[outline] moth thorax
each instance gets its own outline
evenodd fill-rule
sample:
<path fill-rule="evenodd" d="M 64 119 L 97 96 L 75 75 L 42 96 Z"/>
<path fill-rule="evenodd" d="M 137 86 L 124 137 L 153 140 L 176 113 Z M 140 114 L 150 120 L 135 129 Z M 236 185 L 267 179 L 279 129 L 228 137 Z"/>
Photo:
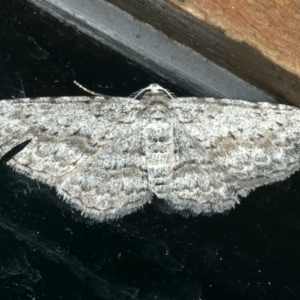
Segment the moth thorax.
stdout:
<path fill-rule="evenodd" d="M 151 120 L 153 121 L 157 120 L 161 120 L 166 119 L 167 114 L 168 110 L 164 103 L 153 103 L 150 112 Z"/>

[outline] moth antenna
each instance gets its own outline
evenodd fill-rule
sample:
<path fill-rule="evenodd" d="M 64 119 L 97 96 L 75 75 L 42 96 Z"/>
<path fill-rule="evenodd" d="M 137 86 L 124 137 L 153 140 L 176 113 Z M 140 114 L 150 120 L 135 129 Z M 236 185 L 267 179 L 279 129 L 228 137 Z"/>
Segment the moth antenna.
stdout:
<path fill-rule="evenodd" d="M 136 98 L 146 90 L 147 90 L 148 86 L 147 88 L 144 88 L 134 92 L 129 95 L 130 98 Z"/>
<path fill-rule="evenodd" d="M 174 93 L 169 91 L 170 90 L 164 89 L 165 92 L 172 98 L 176 98 L 177 97 Z"/>
<path fill-rule="evenodd" d="M 150 84 L 149 86 L 131 94 L 130 97 L 135 97 L 133 98 L 137 99 L 141 96 L 146 92 L 148 91 L 157 92 L 164 92 L 170 99 L 175 98 L 174 94 L 172 93 L 168 90 L 164 88 L 163 88 L 157 84 Z"/>
<path fill-rule="evenodd" d="M 86 88 L 75 80 L 73 82 L 80 88 L 88 93 L 89 93 L 96 96 L 102 96 L 102 94 L 100 94 Z"/>

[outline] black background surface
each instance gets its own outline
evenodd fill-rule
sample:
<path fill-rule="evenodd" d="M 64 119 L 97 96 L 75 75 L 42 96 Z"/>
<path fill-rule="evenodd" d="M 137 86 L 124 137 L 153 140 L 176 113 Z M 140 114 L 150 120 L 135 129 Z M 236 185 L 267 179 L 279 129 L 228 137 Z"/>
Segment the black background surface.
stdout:
<path fill-rule="evenodd" d="M 183 299 L 203 300 L 208 299 L 300 299 L 299 277 L 300 261 L 299 253 L 300 239 L 300 225 L 299 172 L 285 181 L 255 190 L 233 210 L 226 214 L 205 217 L 201 216 L 185 218 L 177 214 L 163 214 L 152 205 L 147 205 L 141 210 L 116 221 L 101 223 L 93 223 L 83 218 L 60 200 L 54 189 L 20 174 L 5 165 L 0 165 L 0 299 Z M 0 98 L 7 99 L 18 97 L 67 96 L 87 94 L 72 83 L 74 79 L 91 89 L 104 94 L 120 96 L 127 96 L 154 81 L 178 95 L 190 96 L 188 92 L 170 84 L 167 79 L 160 78 L 54 19 L 24 2 L 17 0 L 1 0 L 0 13 Z"/>

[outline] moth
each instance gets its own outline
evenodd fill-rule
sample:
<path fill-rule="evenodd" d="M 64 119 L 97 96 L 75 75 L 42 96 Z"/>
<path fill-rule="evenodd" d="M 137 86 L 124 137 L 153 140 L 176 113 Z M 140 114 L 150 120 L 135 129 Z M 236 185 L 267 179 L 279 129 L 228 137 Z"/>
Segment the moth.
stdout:
<path fill-rule="evenodd" d="M 300 110 L 294 107 L 260 102 L 256 103 L 239 100 L 191 97 L 187 98 L 176 98 L 167 90 L 156 84 L 152 84 L 130 97 L 90 96 L 4 100 L 0 101 L 0 156 L 6 158 L 6 153 L 21 143 L 27 141 L 27 146 L 6 162 L 16 170 L 55 187 L 59 195 L 83 214 L 99 221 L 118 218 L 135 211 L 155 199 L 159 199 L 172 209 L 182 213 L 186 212 L 194 215 L 220 213 L 230 209 L 251 191 L 257 187 L 286 178 L 300 168 L 299 154 L 300 128 Z"/>

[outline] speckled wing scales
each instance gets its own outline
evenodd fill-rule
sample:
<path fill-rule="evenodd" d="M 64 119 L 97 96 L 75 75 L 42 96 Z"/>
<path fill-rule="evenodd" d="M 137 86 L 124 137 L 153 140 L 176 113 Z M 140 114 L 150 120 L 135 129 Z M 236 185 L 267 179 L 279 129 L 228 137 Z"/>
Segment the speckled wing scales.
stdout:
<path fill-rule="evenodd" d="M 206 154 L 216 171 L 208 173 L 212 185 L 220 185 L 223 180 L 223 197 L 217 199 L 222 202 L 237 203 L 239 195 L 245 196 L 251 190 L 259 186 L 284 179 L 300 168 L 300 109 L 284 105 L 275 105 L 267 103 L 254 103 L 236 100 L 207 98 L 172 98 L 174 112 L 178 119 L 180 126 L 184 127 L 191 137 Z M 203 201 L 203 191 L 198 191 L 199 201 Z M 184 184 L 181 179 L 175 179 L 179 186 Z M 194 181 L 201 180 L 202 172 Z M 212 211 L 219 206 L 210 205 Z M 197 177 L 197 170 L 193 176 Z M 190 172 L 188 167 L 186 173 Z M 183 174 L 181 176 L 192 176 Z M 220 190 L 219 186 L 216 190 Z"/>
<path fill-rule="evenodd" d="M 102 97 L 62 97 L 58 98 L 48 98 L 5 100 L 0 101 L 0 157 L 15 146 L 26 140 L 31 139 L 30 143 L 12 159 L 8 163 L 18 170 L 32 177 L 56 186 L 74 172 L 82 168 L 100 152 L 109 147 L 112 142 L 130 127 L 135 120 L 140 102 L 132 98 Z"/>
<path fill-rule="evenodd" d="M 151 200 L 153 194 L 166 201 L 173 209 L 194 214 L 222 212 L 233 207 L 239 200 L 239 196 L 245 196 L 251 190 L 259 186 L 284 179 L 300 168 L 300 110 L 294 107 L 225 99 L 205 98 L 173 98 L 170 93 L 155 83 L 137 93 L 136 99 L 111 97 L 71 97 L 6 100 L 0 102 L 0 157 L 24 141 L 31 139 L 31 143 L 7 162 L 21 172 L 56 187 L 57 191 L 68 202 L 79 209 L 85 214 L 100 220 L 116 218 L 132 212 Z"/>
<path fill-rule="evenodd" d="M 170 202 L 170 206 L 178 210 L 185 211 L 194 214 L 201 214 L 199 213 L 209 214 L 215 212 L 222 212 L 231 208 L 239 201 L 235 196 L 231 180 L 215 162 L 214 160 L 201 144 L 193 137 L 184 125 L 179 123 L 175 123 L 174 138 L 174 142 L 176 146 L 174 156 L 175 164 L 174 164 L 172 184 L 172 192 L 167 200 Z"/>
<path fill-rule="evenodd" d="M 87 198 L 84 203 L 87 212 L 91 197 L 88 192 L 80 192 L 74 201 L 69 197 L 75 197 L 73 190 L 80 190 L 80 186 L 66 187 L 66 182 L 76 174 L 78 179 L 85 171 L 86 181 L 90 181 L 90 186 L 85 188 L 98 192 L 103 191 L 110 185 L 111 198 L 118 190 L 112 191 L 112 185 L 121 178 L 126 179 L 127 174 L 127 184 L 130 193 L 131 185 L 135 187 L 139 184 L 145 189 L 145 184 L 140 165 L 136 166 L 139 161 L 137 153 L 132 153 L 131 163 L 124 167 L 128 161 L 124 158 L 131 154 L 111 153 L 111 157 L 107 156 L 119 138 L 123 137 L 123 148 L 126 144 L 126 138 L 136 120 L 136 115 L 143 103 L 137 100 L 129 98 L 104 97 L 61 97 L 59 98 L 49 98 L 6 100 L 0 101 L 0 157 L 15 146 L 26 140 L 31 139 L 30 143 L 24 149 L 11 159 L 8 163 L 18 170 L 32 177 L 36 178 L 56 187 L 68 201 L 73 202 L 83 201 L 79 196 L 86 196 Z M 111 160 L 121 164 L 121 169 L 114 170 L 116 179 L 110 178 L 111 173 L 102 172 L 90 166 L 101 167 L 115 163 Z M 144 202 L 143 193 L 139 199 Z M 99 174 L 99 181 L 95 180 Z M 59 186 L 64 185 L 64 190 Z M 69 193 L 68 188 L 72 189 Z"/>
<path fill-rule="evenodd" d="M 100 221 L 120 217 L 136 210 L 151 200 L 153 194 L 149 189 L 147 177 L 147 170 L 144 149 L 144 144 L 142 135 L 140 134 L 144 126 L 143 122 L 141 121 L 134 124 L 125 132 L 121 135 L 106 149 L 95 156 L 93 160 L 73 176 L 66 179 L 58 188 L 58 192 L 64 196 L 68 202 L 78 207 L 84 215 L 87 215 Z"/>

